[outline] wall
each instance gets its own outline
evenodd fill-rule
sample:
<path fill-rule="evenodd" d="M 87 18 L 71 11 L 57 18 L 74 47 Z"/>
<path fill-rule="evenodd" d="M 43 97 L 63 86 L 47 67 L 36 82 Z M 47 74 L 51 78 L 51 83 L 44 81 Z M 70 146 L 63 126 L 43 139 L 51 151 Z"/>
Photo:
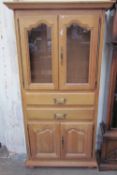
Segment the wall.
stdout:
<path fill-rule="evenodd" d="M 15 36 L 14 23 L 13 12 L 7 8 L 8 7 L 3 6 L 2 1 L 0 1 L 0 141 L 7 146 L 10 151 L 20 153 L 25 153 L 26 150 L 25 147 L 24 131 L 23 124 L 23 119 L 21 103 L 21 98 L 19 82 L 18 69 L 17 57 L 16 44 Z M 104 49 L 102 67 L 101 76 L 101 80 L 100 95 L 99 99 L 98 120 L 98 126 L 100 125 L 99 124 L 106 115 L 105 112 L 106 107 L 107 91 L 109 69 L 111 60 L 110 58 L 111 56 L 111 52 L 109 47 L 105 44 Z M 109 31 L 107 31 L 105 35 L 105 41 L 107 40 L 107 36 Z M 109 21 L 109 17 L 110 15 L 108 13 L 106 20 Z"/>
<path fill-rule="evenodd" d="M 25 152 L 25 142 L 24 138 L 23 119 L 21 103 L 21 99 L 19 82 L 18 69 L 17 56 L 16 45 L 15 34 L 14 23 L 13 12 L 7 8 L 8 7 L 3 6 L 2 1 L 0 1 L 0 140 L 3 144 L 7 145 L 8 149 L 13 152 L 19 152 L 17 153 L 23 152 L 21 153 Z"/>

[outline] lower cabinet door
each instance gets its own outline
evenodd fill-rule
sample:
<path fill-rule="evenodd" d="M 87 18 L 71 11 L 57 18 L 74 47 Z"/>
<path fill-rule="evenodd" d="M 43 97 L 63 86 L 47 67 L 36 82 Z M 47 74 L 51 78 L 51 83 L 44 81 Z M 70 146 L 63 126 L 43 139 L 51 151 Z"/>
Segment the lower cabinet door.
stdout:
<path fill-rule="evenodd" d="M 28 125 L 29 142 L 30 148 L 31 159 L 59 159 L 60 157 L 60 141 L 59 122 L 49 122 L 51 121 L 46 122 L 42 121 L 38 121 L 33 122 L 30 122 Z"/>
<path fill-rule="evenodd" d="M 77 122 L 62 122 L 61 125 L 61 147 L 62 147 L 61 151 L 61 155 L 62 159 L 77 159 L 77 160 L 81 158 L 91 158 L 92 152 L 92 146 L 93 124 L 90 122 L 79 122 L 75 121 Z"/>

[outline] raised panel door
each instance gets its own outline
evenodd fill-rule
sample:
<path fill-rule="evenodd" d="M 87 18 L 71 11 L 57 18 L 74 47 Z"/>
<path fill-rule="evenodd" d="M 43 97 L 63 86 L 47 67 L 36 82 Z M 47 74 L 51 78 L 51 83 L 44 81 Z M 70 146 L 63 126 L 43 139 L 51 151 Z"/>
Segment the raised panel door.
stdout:
<path fill-rule="evenodd" d="M 62 154 L 62 159 L 72 159 L 87 158 L 91 158 L 92 154 L 92 149 L 93 125 L 91 122 L 79 122 L 76 121 L 72 122 L 62 122 L 61 125 L 61 136 L 62 142 L 61 140 L 62 151 L 61 156 Z"/>
<path fill-rule="evenodd" d="M 34 159 L 40 159 L 38 160 L 45 159 L 59 159 L 60 157 L 60 142 L 59 123 L 50 121 L 46 122 L 46 121 L 38 121 L 34 122 L 30 122 L 28 125 L 28 130 L 30 146 L 30 150 L 31 158 Z"/>

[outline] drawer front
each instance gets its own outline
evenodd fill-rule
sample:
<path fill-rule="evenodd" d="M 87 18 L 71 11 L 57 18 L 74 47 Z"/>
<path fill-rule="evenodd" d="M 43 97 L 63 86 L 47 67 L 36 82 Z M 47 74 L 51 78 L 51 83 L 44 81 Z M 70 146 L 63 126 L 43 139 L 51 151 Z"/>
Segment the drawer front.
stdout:
<path fill-rule="evenodd" d="M 39 120 L 37 119 L 42 120 L 78 120 L 76 119 L 81 120 L 93 120 L 94 118 L 95 112 L 93 108 L 65 108 L 61 109 L 57 108 L 28 108 L 26 112 L 27 112 L 27 119 L 30 120 Z"/>
<path fill-rule="evenodd" d="M 94 92 L 86 93 L 33 93 L 29 92 L 31 93 L 25 93 L 25 98 L 27 106 L 28 105 L 52 105 L 56 106 L 59 105 L 63 106 L 72 105 L 84 105 L 91 106 L 95 104 L 95 94 Z"/>

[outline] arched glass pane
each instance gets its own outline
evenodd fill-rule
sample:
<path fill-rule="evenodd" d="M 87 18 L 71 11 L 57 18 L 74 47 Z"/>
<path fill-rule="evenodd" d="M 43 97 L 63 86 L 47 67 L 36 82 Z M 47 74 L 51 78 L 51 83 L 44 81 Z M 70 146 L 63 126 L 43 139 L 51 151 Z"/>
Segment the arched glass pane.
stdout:
<path fill-rule="evenodd" d="M 52 81 L 52 53 L 51 49 L 52 47 L 51 32 L 51 28 L 44 24 L 42 24 L 37 27 L 38 28 L 33 28 L 32 30 L 28 32 L 29 45 L 30 63 L 31 77 L 31 81 L 34 83 L 51 83 Z"/>
<path fill-rule="evenodd" d="M 67 28 L 67 83 L 88 83 L 89 67 L 89 63 L 90 45 L 90 30 L 87 30 L 80 27 L 76 24 L 72 24 L 71 26 Z"/>

